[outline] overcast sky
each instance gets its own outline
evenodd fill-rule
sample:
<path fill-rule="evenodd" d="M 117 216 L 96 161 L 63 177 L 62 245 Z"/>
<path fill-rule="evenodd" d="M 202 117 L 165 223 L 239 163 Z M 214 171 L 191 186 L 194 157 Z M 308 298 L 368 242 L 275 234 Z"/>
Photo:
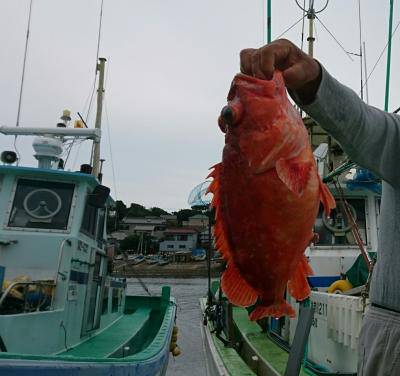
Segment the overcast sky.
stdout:
<path fill-rule="evenodd" d="M 170 210 L 186 207 L 190 189 L 205 179 L 209 167 L 220 161 L 224 136 L 218 129 L 216 119 L 225 101 L 230 82 L 239 68 L 239 51 L 244 48 L 261 46 L 264 40 L 262 0 L 104 0 L 103 21 L 100 55 L 107 58 L 106 106 L 109 117 L 103 116 L 102 156 L 106 159 L 104 170 L 104 183 L 111 187 L 113 195 L 126 203 L 137 202 L 149 207 L 157 206 Z M 76 119 L 76 112 L 87 113 L 87 100 L 93 86 L 100 4 L 100 0 L 34 0 L 20 126 L 55 126 L 63 109 L 69 108 Z M 0 0 L 0 125 L 15 126 L 29 6 L 29 0 Z M 315 55 L 334 76 L 358 92 L 360 87 L 360 63 L 358 58 L 349 59 L 318 21 Z M 357 53 L 359 49 L 357 0 L 331 0 L 326 10 L 318 16 L 348 51 Z M 362 0 L 362 35 L 367 47 L 367 64 L 370 72 L 386 43 L 389 1 Z M 302 13 L 293 0 L 272 0 L 274 38 L 301 18 Z M 383 109 L 386 54 L 369 81 L 369 103 Z M 393 39 L 393 50 L 390 111 L 400 106 L 399 81 L 400 45 L 398 32 Z M 88 162 L 91 147 L 88 142 L 80 147 L 75 147 L 65 168 L 77 169 L 79 164 Z M 36 165 L 32 155 L 31 138 L 19 137 L 17 145 L 24 165 Z M 300 46 L 302 22 L 284 35 Z M 0 135 L 0 150 L 12 149 L 13 137 Z M 111 139 L 117 186 L 113 183 L 109 143 Z M 396 3 L 394 26 L 398 23 L 400 12 Z M 92 127 L 94 123 L 94 105 L 88 123 Z M 316 0 L 317 9 L 325 2 Z"/>

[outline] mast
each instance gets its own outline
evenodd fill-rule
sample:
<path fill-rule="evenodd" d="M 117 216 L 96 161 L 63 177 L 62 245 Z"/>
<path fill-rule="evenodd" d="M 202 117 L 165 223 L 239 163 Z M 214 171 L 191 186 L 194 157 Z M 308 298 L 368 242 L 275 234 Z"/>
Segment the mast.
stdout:
<path fill-rule="evenodd" d="M 309 21 L 309 35 L 307 39 L 308 43 L 308 52 L 309 56 L 313 57 L 314 47 L 314 43 L 315 39 L 314 34 L 314 23 L 315 17 L 314 0 L 310 0 L 309 7 L 309 9 L 307 13 L 307 17 Z"/>
<path fill-rule="evenodd" d="M 95 129 L 101 129 L 101 123 L 103 102 L 104 86 L 104 78 L 105 66 L 106 58 L 99 58 L 99 62 L 97 65 L 96 70 L 99 74 L 99 80 L 97 94 L 97 105 L 95 125 Z M 100 141 L 94 142 L 93 147 L 93 169 L 92 174 L 96 177 L 98 177 L 100 169 Z"/>
<path fill-rule="evenodd" d="M 393 0 L 390 0 L 390 9 L 389 22 L 388 41 L 387 60 L 386 77 L 385 98 L 384 111 L 388 111 L 389 100 L 390 84 L 390 79 L 391 61 L 391 57 L 392 35 L 393 13 Z"/>

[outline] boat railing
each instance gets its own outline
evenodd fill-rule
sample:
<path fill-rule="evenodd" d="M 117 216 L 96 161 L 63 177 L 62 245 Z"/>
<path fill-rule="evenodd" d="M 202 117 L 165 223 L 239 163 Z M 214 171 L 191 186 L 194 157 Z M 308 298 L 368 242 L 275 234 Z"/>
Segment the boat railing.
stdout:
<path fill-rule="evenodd" d="M 23 302 L 22 312 L 21 313 L 37 311 L 48 309 L 52 307 L 54 295 L 54 289 L 56 285 L 53 281 L 15 281 L 10 284 L 1 295 L 0 300 L 0 315 L 3 308 L 4 303 L 9 296 L 22 302 Z"/>
<path fill-rule="evenodd" d="M 61 279 L 64 280 L 68 277 L 67 276 L 65 273 L 61 272 L 60 271 L 61 266 L 64 254 L 64 250 L 65 244 L 67 244 L 71 247 L 72 243 L 70 239 L 66 238 L 61 242 L 59 249 L 59 254 L 58 261 L 57 270 L 56 274 L 54 278 L 55 282 L 57 282 L 59 276 L 61 276 Z M 1 308 L 1 304 L 0 306 Z"/>

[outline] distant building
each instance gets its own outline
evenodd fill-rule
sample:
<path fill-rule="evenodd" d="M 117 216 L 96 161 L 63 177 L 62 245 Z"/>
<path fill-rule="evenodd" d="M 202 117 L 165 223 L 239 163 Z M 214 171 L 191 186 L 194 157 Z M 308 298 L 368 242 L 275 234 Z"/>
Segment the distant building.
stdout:
<path fill-rule="evenodd" d="M 159 239 L 162 237 L 167 226 L 167 219 L 159 217 L 148 217 L 127 217 L 123 219 L 120 227 L 122 231 L 129 235 L 133 234 L 137 234 L 146 233 Z"/>
<path fill-rule="evenodd" d="M 169 215 L 160 215 L 160 218 L 165 219 L 168 226 L 176 226 L 178 223 L 177 216 L 175 215 L 171 215 L 167 214 Z"/>
<path fill-rule="evenodd" d="M 112 232 L 108 237 L 109 240 L 112 239 L 119 241 L 120 241 L 126 238 L 127 236 L 127 234 L 123 231 L 114 231 L 116 232 Z"/>
<path fill-rule="evenodd" d="M 199 214 L 189 217 L 187 221 L 183 221 L 182 225 L 186 227 L 204 228 L 208 226 L 209 220 L 209 219 L 206 215 L 202 214 Z"/>
<path fill-rule="evenodd" d="M 176 227 L 178 228 L 169 228 L 165 230 L 164 235 L 164 241 L 160 242 L 160 252 L 167 253 L 173 253 L 179 251 L 190 251 L 197 246 L 198 235 L 198 231 L 194 229 L 182 227 L 182 228 Z"/>

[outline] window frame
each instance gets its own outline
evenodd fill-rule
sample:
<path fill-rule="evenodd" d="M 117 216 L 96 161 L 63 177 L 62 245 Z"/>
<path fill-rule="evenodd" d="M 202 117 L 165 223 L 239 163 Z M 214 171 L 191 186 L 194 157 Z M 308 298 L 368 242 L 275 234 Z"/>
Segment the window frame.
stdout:
<path fill-rule="evenodd" d="M 63 233 L 70 233 L 71 231 L 73 221 L 76 213 L 77 189 L 78 185 L 76 181 L 57 179 L 43 179 L 32 178 L 28 176 L 17 176 L 14 180 L 7 209 L 4 216 L 3 228 L 8 230 L 26 232 Z M 66 229 L 52 229 L 40 228 L 24 227 L 20 227 L 8 226 L 10 217 L 13 207 L 15 197 L 17 192 L 17 188 L 20 180 L 26 180 L 38 182 L 49 183 L 56 183 L 69 184 L 73 185 L 73 190 L 71 200 L 69 213 L 69 217 L 67 223 Z"/>

